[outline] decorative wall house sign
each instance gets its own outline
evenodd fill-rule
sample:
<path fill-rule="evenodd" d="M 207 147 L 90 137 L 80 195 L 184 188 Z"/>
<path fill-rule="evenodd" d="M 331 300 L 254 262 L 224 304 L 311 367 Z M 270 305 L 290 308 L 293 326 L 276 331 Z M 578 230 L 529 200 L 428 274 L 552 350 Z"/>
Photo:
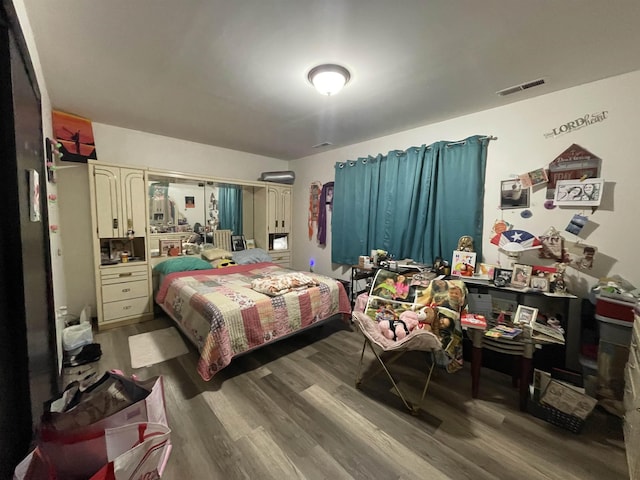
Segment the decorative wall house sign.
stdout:
<path fill-rule="evenodd" d="M 544 134 L 544 138 L 555 138 L 593 124 L 601 122 L 607 119 L 608 111 L 604 111 L 585 115 L 552 129 L 552 131 Z"/>
<path fill-rule="evenodd" d="M 573 144 L 552 161 L 549 166 L 549 180 L 547 186 L 546 199 L 554 199 L 556 185 L 559 180 L 569 180 L 585 178 L 596 178 L 600 177 L 600 173 L 602 160 L 601 159 L 577 144 Z"/>

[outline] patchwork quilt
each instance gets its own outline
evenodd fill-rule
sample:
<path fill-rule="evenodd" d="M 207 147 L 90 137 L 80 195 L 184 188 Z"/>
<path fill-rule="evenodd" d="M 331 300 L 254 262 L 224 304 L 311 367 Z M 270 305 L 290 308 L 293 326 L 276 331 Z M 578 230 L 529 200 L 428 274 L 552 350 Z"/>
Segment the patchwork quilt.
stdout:
<path fill-rule="evenodd" d="M 342 284 L 332 278 L 312 273 L 303 273 L 310 279 L 305 286 L 299 284 L 303 277 L 293 275 L 291 270 L 269 263 L 258 263 L 217 269 L 172 273 L 165 277 L 156 296 L 156 301 L 171 318 L 178 323 L 182 330 L 198 348 L 200 355 L 197 371 L 206 382 L 230 363 L 233 357 L 308 327 L 337 314 L 350 315 L 350 303 Z M 268 282 L 289 291 L 281 295 L 267 294 L 257 291 Z M 282 282 L 277 281 L 277 276 L 283 276 Z M 252 288 L 252 283 L 259 289 Z"/>

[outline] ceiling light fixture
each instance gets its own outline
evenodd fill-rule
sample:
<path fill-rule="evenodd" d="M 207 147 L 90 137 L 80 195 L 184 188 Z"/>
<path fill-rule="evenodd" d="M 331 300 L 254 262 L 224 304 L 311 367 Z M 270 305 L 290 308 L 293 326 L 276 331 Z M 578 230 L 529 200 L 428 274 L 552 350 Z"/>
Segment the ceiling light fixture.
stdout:
<path fill-rule="evenodd" d="M 311 83 L 317 90 L 321 94 L 329 96 L 337 94 L 348 82 L 350 79 L 350 74 L 348 70 L 340 65 L 330 64 L 325 64 L 313 68 L 308 74 L 308 78 Z"/>

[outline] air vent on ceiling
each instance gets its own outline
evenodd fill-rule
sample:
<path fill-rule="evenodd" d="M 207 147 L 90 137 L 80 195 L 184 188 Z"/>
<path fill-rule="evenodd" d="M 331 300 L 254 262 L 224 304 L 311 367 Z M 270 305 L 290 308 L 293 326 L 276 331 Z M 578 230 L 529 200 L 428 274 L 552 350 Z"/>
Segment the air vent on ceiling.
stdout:
<path fill-rule="evenodd" d="M 320 148 L 333 145 L 331 142 L 325 142 L 327 141 L 320 143 L 312 146 L 312 148 Z"/>
<path fill-rule="evenodd" d="M 520 91 L 546 84 L 543 78 L 539 79 L 528 82 L 515 86 L 504 89 L 496 92 L 498 95 L 503 96 L 509 95 Z"/>

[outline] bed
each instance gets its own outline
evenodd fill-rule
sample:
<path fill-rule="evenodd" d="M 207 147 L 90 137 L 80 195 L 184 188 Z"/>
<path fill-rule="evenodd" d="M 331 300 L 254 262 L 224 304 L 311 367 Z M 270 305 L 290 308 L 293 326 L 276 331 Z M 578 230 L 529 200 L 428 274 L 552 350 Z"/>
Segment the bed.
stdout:
<path fill-rule="evenodd" d="M 351 312 L 350 303 L 342 283 L 329 277 L 308 272 L 296 272 L 267 262 L 214 269 L 176 272 L 164 276 L 155 298 L 157 303 L 174 321 L 199 350 L 198 373 L 206 382 L 228 365 L 237 356 L 342 315 L 347 320 Z M 303 284 L 288 279 L 311 278 L 309 284 Z"/>

